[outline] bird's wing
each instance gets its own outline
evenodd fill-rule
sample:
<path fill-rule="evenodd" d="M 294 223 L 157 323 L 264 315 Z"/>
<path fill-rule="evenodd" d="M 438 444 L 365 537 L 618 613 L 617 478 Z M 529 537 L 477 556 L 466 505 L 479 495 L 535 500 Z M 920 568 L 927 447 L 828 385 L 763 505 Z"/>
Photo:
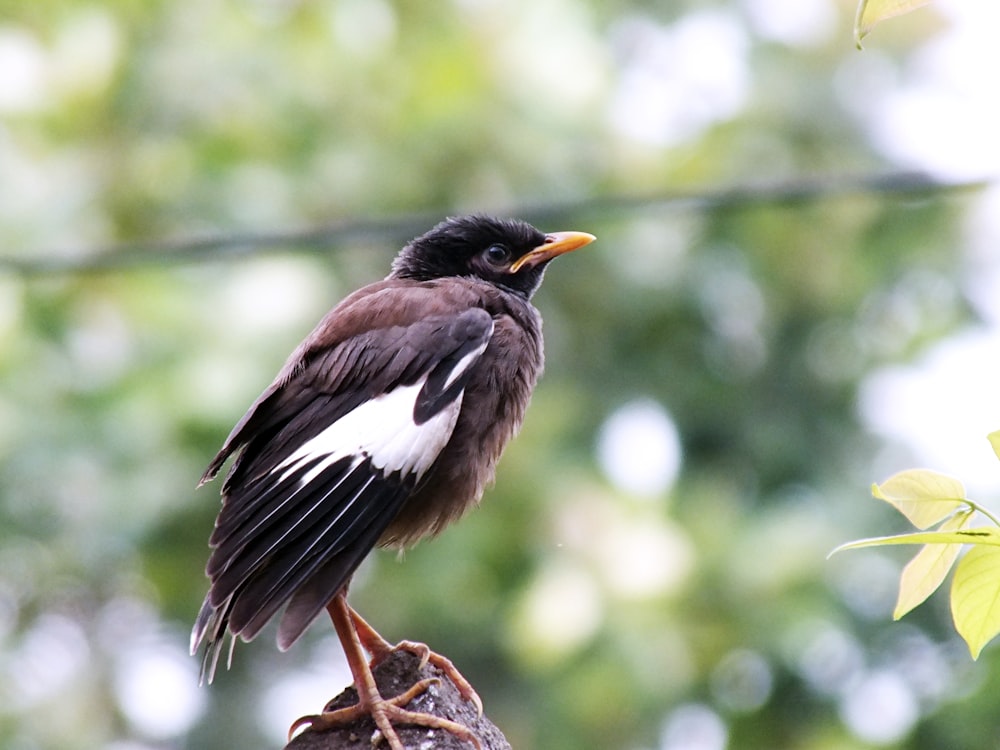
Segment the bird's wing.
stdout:
<path fill-rule="evenodd" d="M 228 440 L 206 475 L 214 474 L 229 454 L 241 451 L 224 485 L 222 507 L 210 543 L 213 549 L 207 568 L 212 585 L 192 634 L 192 651 L 207 635 L 212 671 L 225 630 L 251 640 L 286 601 L 288 605 L 279 630 L 279 647 L 288 648 L 341 588 L 433 464 L 450 437 L 461 406 L 464 386 L 493 334 L 493 319 L 485 310 L 474 308 L 353 333 L 331 346 L 307 345 L 252 407 Z"/>

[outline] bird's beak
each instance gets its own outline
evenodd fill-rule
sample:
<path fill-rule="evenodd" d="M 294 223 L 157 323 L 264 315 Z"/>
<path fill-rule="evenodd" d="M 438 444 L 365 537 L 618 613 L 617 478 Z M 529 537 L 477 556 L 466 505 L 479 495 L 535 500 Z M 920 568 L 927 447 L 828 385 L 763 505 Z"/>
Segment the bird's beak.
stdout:
<path fill-rule="evenodd" d="M 558 256 L 580 248 L 592 242 L 597 238 L 593 235 L 585 232 L 568 231 L 553 233 L 546 235 L 544 243 L 528 252 L 512 264 L 509 270 L 510 273 L 516 273 L 523 268 L 532 268 L 548 261 Z"/>

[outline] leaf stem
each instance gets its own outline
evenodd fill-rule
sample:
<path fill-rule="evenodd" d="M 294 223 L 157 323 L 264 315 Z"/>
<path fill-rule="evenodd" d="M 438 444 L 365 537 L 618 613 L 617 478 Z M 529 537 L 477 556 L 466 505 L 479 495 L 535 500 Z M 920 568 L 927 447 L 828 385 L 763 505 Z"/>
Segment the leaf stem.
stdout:
<path fill-rule="evenodd" d="M 982 506 L 968 498 L 965 498 L 964 501 L 968 506 L 972 510 L 980 513 L 991 521 L 995 526 L 1000 527 L 1000 519 L 995 515 Z"/>

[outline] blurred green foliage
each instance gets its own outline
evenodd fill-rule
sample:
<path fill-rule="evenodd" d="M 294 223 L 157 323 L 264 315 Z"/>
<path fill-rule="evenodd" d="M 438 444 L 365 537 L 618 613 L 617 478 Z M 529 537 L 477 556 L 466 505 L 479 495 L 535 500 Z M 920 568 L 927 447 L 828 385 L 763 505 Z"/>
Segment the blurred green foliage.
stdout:
<path fill-rule="evenodd" d="M 564 228 L 594 232 L 600 243 L 555 264 L 536 300 L 546 320 L 547 368 L 520 438 L 510 447 L 481 509 L 398 564 L 388 552 L 375 554 L 356 579 L 351 601 L 387 638 L 424 640 L 453 659 L 483 695 L 487 711 L 519 750 L 714 749 L 719 730 L 731 748 L 978 748 L 998 730 L 990 690 L 1000 678 L 992 652 L 970 666 L 933 601 L 904 626 L 889 623 L 899 560 L 873 552 L 825 560 L 836 543 L 884 528 L 889 515 L 863 501 L 880 444 L 860 428 L 855 402 L 859 382 L 877 366 L 904 360 L 968 319 L 957 285 L 962 197 L 945 193 L 917 198 L 863 192 L 780 204 L 660 210 L 567 209 Z M 120 242 L 292 229 L 341 219 L 464 212 L 690 190 L 716 185 L 887 168 L 844 96 L 870 74 L 850 46 L 850 8 L 829 16 L 828 31 L 797 45 L 769 39 L 738 7 L 705 3 L 457 2 L 218 0 L 198 2 L 0 3 L 0 214 L 0 245 L 6 259 L 87 258 Z M 376 230 L 345 243 L 292 248 L 277 244 L 238 258 L 176 264 L 161 247 L 142 268 L 0 277 L 0 745 L 19 749 L 279 747 L 282 728 L 339 692 L 347 680 L 330 627 L 321 621 L 287 654 L 277 654 L 270 635 L 236 649 L 233 669 L 199 691 L 185 638 L 207 584 L 202 573 L 219 486 L 193 487 L 228 430 L 319 316 L 351 288 L 384 275 L 402 237 Z M 599 463 L 596 451 L 607 418 L 634 402 L 658 404 L 677 427 L 684 461 L 676 481 L 651 495 L 622 488 Z M 705 48 L 698 65 L 671 67 L 680 29 L 720 28 L 730 46 Z M 864 689 L 876 711 L 903 710 L 901 729 L 881 735 L 851 716 Z M 660 86 L 680 114 L 702 113 L 680 125 L 657 109 Z M 873 56 L 873 67 L 895 65 L 903 47 Z"/>

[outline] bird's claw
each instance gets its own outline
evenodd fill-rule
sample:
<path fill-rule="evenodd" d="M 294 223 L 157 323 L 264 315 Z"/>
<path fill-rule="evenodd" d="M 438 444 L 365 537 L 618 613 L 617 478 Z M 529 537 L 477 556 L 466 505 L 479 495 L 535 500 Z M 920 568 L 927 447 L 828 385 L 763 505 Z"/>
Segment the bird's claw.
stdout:
<path fill-rule="evenodd" d="M 455 686 L 464 700 L 472 703 L 476 708 L 478 717 L 483 715 L 483 703 L 471 684 L 461 673 L 450 659 L 432 650 L 424 643 L 405 640 L 393 645 L 387 641 L 376 631 L 352 608 L 347 608 L 361 643 L 371 656 L 370 668 L 374 668 L 394 652 L 402 650 L 413 654 L 420 659 L 420 668 L 430 664 L 445 674 Z"/>
<path fill-rule="evenodd" d="M 289 730 L 289 739 L 301 731 L 325 731 L 349 725 L 369 715 L 378 727 L 371 744 L 376 745 L 383 738 L 392 750 L 406 750 L 393 725 L 415 725 L 446 731 L 469 743 L 477 750 L 483 750 L 478 738 L 469 728 L 448 719 L 430 714 L 405 710 L 405 706 L 428 689 L 432 685 L 441 683 L 437 678 L 429 678 L 417 682 L 404 692 L 391 698 L 379 698 L 368 701 L 361 701 L 353 706 L 302 717 L 295 721 Z"/>
<path fill-rule="evenodd" d="M 412 653 L 420 659 L 420 669 L 429 664 L 444 673 L 455 686 L 462 698 L 475 706 L 479 717 L 483 716 L 483 702 L 469 681 L 464 677 L 451 660 L 443 655 L 433 651 L 424 643 L 403 640 L 394 646 L 393 650 L 402 650 Z"/>

